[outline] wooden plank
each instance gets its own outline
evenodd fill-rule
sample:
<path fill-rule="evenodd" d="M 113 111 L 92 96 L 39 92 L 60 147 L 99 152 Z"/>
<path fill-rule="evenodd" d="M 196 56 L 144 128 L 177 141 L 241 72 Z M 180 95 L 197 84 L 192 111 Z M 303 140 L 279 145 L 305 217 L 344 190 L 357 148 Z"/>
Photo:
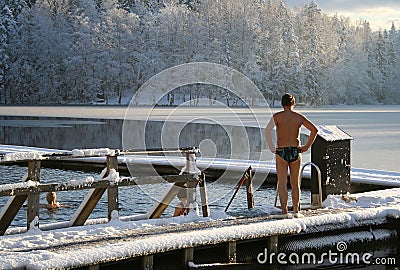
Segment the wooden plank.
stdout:
<path fill-rule="evenodd" d="M 236 263 L 237 258 L 236 247 L 236 241 L 229 241 L 226 245 L 226 249 L 228 261 L 228 263 Z"/>
<path fill-rule="evenodd" d="M 15 196 L 11 197 L 3 208 L 0 214 L 0 235 L 4 235 L 7 229 L 10 225 L 24 203 L 27 198 L 27 195 L 17 195 L 19 196 Z"/>
<path fill-rule="evenodd" d="M 205 175 L 203 172 L 200 177 L 200 181 L 199 184 L 201 201 L 202 207 L 202 211 L 203 217 L 209 217 L 210 215 L 210 211 L 208 203 L 208 199 L 206 183 Z"/>
<path fill-rule="evenodd" d="M 159 218 L 168 206 L 178 193 L 180 189 L 183 185 L 185 183 L 176 183 L 168 190 L 167 190 L 160 200 L 156 202 L 152 208 L 148 211 L 147 215 L 149 219 L 152 219 Z"/>
<path fill-rule="evenodd" d="M 10 198 L 7 203 L 2 209 L 0 216 L 0 235 L 4 235 L 5 232 L 10 225 L 28 197 L 28 193 L 19 195 L 15 194 L 11 191 L 7 194 L 17 195 Z M 37 216 L 39 216 L 39 194 L 35 194 L 28 200 L 27 219 L 27 227 L 29 230 L 29 225 L 33 220 Z M 40 182 L 40 161 L 28 161 L 28 175 L 24 182 L 31 181 Z"/>
<path fill-rule="evenodd" d="M 142 260 L 141 265 L 143 270 L 152 270 L 153 268 L 153 255 L 146 255 L 142 257 Z"/>
<path fill-rule="evenodd" d="M 40 194 L 38 193 L 33 193 L 28 195 L 27 215 L 27 229 L 29 230 L 32 223 L 36 217 L 39 217 L 39 208 Z M 39 224 L 35 224 L 34 226 L 39 226 Z"/>
<path fill-rule="evenodd" d="M 76 213 L 71 221 L 72 226 L 82 226 L 86 221 L 107 189 L 103 187 L 101 188 L 96 188 L 91 190 L 86 197 L 79 207 Z M 107 156 L 107 170 L 104 177 L 107 177 L 112 169 L 118 170 L 118 164 L 116 156 Z M 111 202 L 111 208 L 115 208 L 118 209 L 118 201 L 115 197 L 118 193 L 118 187 L 116 192 L 111 191 L 110 197 L 113 197 L 109 200 L 114 200 L 114 202 Z M 109 205 L 108 212 L 109 210 L 108 216 L 111 220 L 111 213 Z"/>
<path fill-rule="evenodd" d="M 248 175 L 248 176 L 246 179 L 246 187 L 247 199 L 248 209 L 253 209 L 254 207 L 254 198 L 252 181 L 253 177 L 252 169 L 250 166 L 247 171 Z"/>
<path fill-rule="evenodd" d="M 119 209 L 119 200 L 118 202 L 119 196 L 118 187 L 114 186 L 110 187 L 109 186 L 107 190 L 108 200 L 108 218 L 110 221 L 112 217 L 112 213 L 114 210 L 118 211 Z"/>
<path fill-rule="evenodd" d="M 89 191 L 88 195 L 86 197 L 77 210 L 74 216 L 72 217 L 71 222 L 71 226 L 83 226 L 86 221 L 99 201 L 106 190 L 106 188 L 97 188 Z"/>
<path fill-rule="evenodd" d="M 189 269 L 189 262 L 193 262 L 194 258 L 194 248 L 192 247 L 188 248 L 185 248 L 183 251 L 183 262 L 182 260 L 183 265 L 183 269 Z"/>
<path fill-rule="evenodd" d="M 66 183 L 56 183 L 38 184 L 33 186 L 25 187 L 18 187 L 17 183 L 15 188 L 9 187 L 11 185 L 0 185 L 0 197 L 5 196 L 27 195 L 33 192 L 35 193 L 39 193 L 76 190 L 81 190 L 97 188 L 107 188 L 111 186 L 121 187 L 122 186 L 128 186 L 142 184 L 175 183 L 175 182 L 180 183 L 192 182 L 192 181 L 196 182 L 197 180 L 194 175 L 189 174 L 185 175 L 177 175 L 155 176 L 147 176 L 132 178 L 121 178 L 120 182 L 111 183 L 107 180 L 98 180 L 78 185 Z M 6 186 L 8 188 L 2 188 L 2 186 Z"/>

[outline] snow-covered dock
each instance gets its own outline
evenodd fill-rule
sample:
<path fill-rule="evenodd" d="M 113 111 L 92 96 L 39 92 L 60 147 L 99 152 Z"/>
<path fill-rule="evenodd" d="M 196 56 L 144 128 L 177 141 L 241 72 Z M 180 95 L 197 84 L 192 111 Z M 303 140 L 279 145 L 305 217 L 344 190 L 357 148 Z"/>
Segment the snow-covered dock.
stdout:
<path fill-rule="evenodd" d="M 2 256 L 0 263 L 0 269 L 79 269 L 86 267 L 97 269 L 107 269 L 114 267 L 126 267 L 130 269 L 168 269 L 206 268 L 211 265 L 232 264 L 252 265 L 252 269 L 265 269 L 267 264 L 277 264 L 276 257 L 273 262 L 265 261 L 265 253 L 299 254 L 301 260 L 301 254 L 315 252 L 316 256 L 323 250 L 330 250 L 334 252 L 337 266 L 341 257 L 355 250 L 357 243 L 362 242 L 362 253 L 369 253 L 368 245 L 375 246 L 384 243 L 389 246 L 390 241 L 398 243 L 400 208 L 400 188 L 387 190 L 355 194 L 353 200 L 349 202 L 344 201 L 341 196 L 330 196 L 325 200 L 323 209 L 303 211 L 305 217 L 281 220 L 273 218 L 270 214 L 278 210 L 273 208 L 255 209 L 249 211 L 249 218 L 236 218 L 216 213 L 208 217 L 199 217 L 194 214 L 187 216 L 154 220 L 128 221 L 115 215 L 109 223 L 48 231 L 33 229 L 25 233 L 0 237 L 0 252 Z M 358 266 L 376 262 L 376 258 L 372 255 L 352 264 Z M 386 258 L 391 265 L 398 265 L 397 258 Z M 293 256 L 294 264 L 302 264 Z M 318 256 L 314 264 L 321 263 Z M 346 261 L 341 265 L 346 267 Z"/>
<path fill-rule="evenodd" d="M 369 264 L 375 262 L 374 249 L 381 244 L 387 245 L 393 243 L 398 255 L 400 204 L 400 188 L 396 188 L 355 194 L 329 195 L 323 203 L 323 208 L 303 210 L 304 218 L 287 218 L 283 220 L 276 215 L 280 210 L 274 207 L 252 208 L 239 216 L 203 211 L 203 218 L 195 211 L 190 211 L 188 216 L 153 219 L 145 215 L 138 217 L 119 217 L 117 205 L 113 203 L 119 184 L 130 184 L 131 180 L 122 181 L 113 169 L 124 163 L 170 166 L 185 168 L 193 167 L 193 159 L 187 158 L 194 153 L 188 154 L 186 159 L 167 156 L 124 155 L 109 149 L 78 149 L 71 151 L 4 146 L 1 152 L 1 162 L 28 161 L 28 178 L 35 180 L 37 170 L 35 161 L 77 159 L 81 162 L 107 163 L 102 179 L 85 184 L 85 188 L 93 188 L 79 208 L 73 219 L 78 222 L 64 226 L 49 224 L 45 226 L 37 226 L 37 204 L 28 201 L 28 222 L 31 222 L 26 232 L 13 233 L 11 228 L 0 239 L 1 269 L 105 269 L 127 267 L 131 269 L 201 269 L 213 267 L 237 265 L 265 269 L 266 264 L 280 265 L 281 261 L 266 255 L 282 253 L 292 259 L 291 264 L 302 264 L 303 254 L 321 256 L 321 250 L 328 250 L 341 255 L 341 259 L 348 257 L 343 252 L 349 253 L 354 261 L 356 252 L 372 255 L 362 261 L 352 262 L 358 264 Z M 235 160 L 210 159 L 198 159 L 194 167 L 202 169 L 244 171 L 250 166 L 257 172 L 274 172 L 274 164 L 270 162 L 262 162 Z M 28 187 L 9 185 L 2 188 L 6 196 L 12 195 L 11 202 L 21 196 L 22 201 L 15 204 L 19 207 L 28 196 L 38 199 L 37 194 L 63 187 L 38 183 Z M 109 198 L 109 216 L 103 220 L 87 220 L 88 216 L 95 206 L 85 202 L 97 201 L 96 190 L 105 191 L 111 191 Z M 364 170 L 360 170 L 357 177 L 367 183 L 373 179 L 383 179 L 391 177 L 391 182 L 398 181 L 399 174 Z M 172 182 L 184 182 L 189 186 L 198 178 L 188 179 L 183 174 L 181 179 L 173 179 Z M 320 260 L 316 258 L 307 264 L 332 263 L 325 258 Z M 166 194 L 171 198 L 176 195 L 172 189 Z M 390 265 L 398 263 L 397 258 L 390 258 Z M 9 207 L 4 207 L 0 215 L 9 219 L 4 213 Z M 362 250 L 357 250 L 359 242 L 363 243 Z M 289 256 L 289 252 L 299 256 Z M 162 202 L 157 208 L 162 209 Z"/>

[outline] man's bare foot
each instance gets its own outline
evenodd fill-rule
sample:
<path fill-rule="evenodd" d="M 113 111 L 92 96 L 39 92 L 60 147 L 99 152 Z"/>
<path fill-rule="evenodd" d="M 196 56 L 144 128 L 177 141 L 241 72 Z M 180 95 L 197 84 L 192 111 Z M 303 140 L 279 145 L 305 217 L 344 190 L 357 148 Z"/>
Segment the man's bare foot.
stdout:
<path fill-rule="evenodd" d="M 304 216 L 304 215 L 298 212 L 296 213 L 295 213 L 292 215 L 296 218 L 303 218 Z"/>

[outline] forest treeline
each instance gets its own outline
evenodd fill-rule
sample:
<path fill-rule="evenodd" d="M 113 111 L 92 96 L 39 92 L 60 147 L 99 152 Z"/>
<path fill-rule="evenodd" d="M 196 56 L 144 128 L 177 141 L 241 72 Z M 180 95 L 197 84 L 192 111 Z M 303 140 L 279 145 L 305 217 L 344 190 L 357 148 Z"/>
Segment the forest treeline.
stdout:
<path fill-rule="evenodd" d="M 167 68 L 190 62 L 210 62 L 225 65 L 241 72 L 253 81 L 268 101 L 277 100 L 284 92 L 291 92 L 297 96 L 299 102 L 312 105 L 333 104 L 400 104 L 400 65 L 399 61 L 400 43 L 400 33 L 393 24 L 390 30 L 372 31 L 367 21 L 353 21 L 340 15 L 329 16 L 320 9 L 314 0 L 302 8 L 295 10 L 288 8 L 284 0 L 55 0 L 3 0 L 1 4 L 0 39 L 0 104 L 62 104 L 71 103 L 88 104 L 101 99 L 122 103 L 125 97 L 131 97 L 143 83 L 156 74 Z M 227 98 L 227 93 L 218 88 L 195 86 L 194 91 L 197 97 Z M 170 100 L 185 100 L 192 88 L 184 87 L 171 93 L 182 97 Z"/>

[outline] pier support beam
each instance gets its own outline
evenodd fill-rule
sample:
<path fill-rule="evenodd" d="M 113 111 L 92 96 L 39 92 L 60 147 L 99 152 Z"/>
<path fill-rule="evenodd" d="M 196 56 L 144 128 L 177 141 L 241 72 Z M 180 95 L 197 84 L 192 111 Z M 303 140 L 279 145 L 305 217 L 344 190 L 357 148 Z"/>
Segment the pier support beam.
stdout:
<path fill-rule="evenodd" d="M 39 217 L 39 210 L 40 194 L 38 193 L 32 193 L 28 195 L 27 214 L 27 230 L 32 229 L 32 227 L 30 226 L 37 227 L 40 225 L 38 223 L 36 224 L 31 223 L 34 221 L 36 217 Z"/>
<path fill-rule="evenodd" d="M 6 204 L 2 209 L 0 216 L 0 235 L 4 235 L 5 232 L 10 225 L 28 197 L 28 195 L 18 195 L 10 198 Z M 27 223 L 27 229 L 29 229 L 30 223 L 34 220 L 36 216 L 39 216 L 39 194 L 31 194 L 28 200 Z M 40 168 L 41 164 L 39 160 L 32 160 L 28 162 L 28 177 L 23 181 L 33 181 L 40 182 Z"/>
<path fill-rule="evenodd" d="M 108 201 L 108 218 L 110 221 L 112 217 L 112 213 L 114 210 L 118 211 L 119 209 L 119 196 L 118 187 L 110 186 L 112 187 L 108 187 L 107 191 Z M 116 169 L 114 170 L 118 171 L 118 163 L 117 156 L 107 156 L 107 176 L 111 170 L 112 169 Z"/>
<path fill-rule="evenodd" d="M 253 209 L 254 207 L 254 197 L 252 181 L 253 179 L 253 174 L 251 166 L 248 169 L 248 176 L 246 180 L 246 188 L 248 209 Z"/>
<path fill-rule="evenodd" d="M 39 209 L 40 197 L 40 193 L 33 193 L 28 195 L 27 216 L 27 229 L 29 230 L 32 223 L 36 217 L 39 217 Z M 31 181 L 40 182 L 40 172 L 41 162 L 37 160 L 31 160 L 33 161 L 28 161 L 28 176 L 26 180 L 27 181 Z M 39 224 L 35 224 L 34 226 L 39 226 Z"/>
<path fill-rule="evenodd" d="M 189 262 L 193 262 L 194 258 L 194 248 L 187 248 L 183 250 L 183 262 L 182 260 L 183 265 L 183 269 L 189 269 L 189 265 L 188 267 Z"/>
<path fill-rule="evenodd" d="M 97 188 L 89 191 L 88 195 L 86 197 L 79 207 L 77 211 L 73 217 L 71 221 L 72 226 L 82 226 L 86 221 L 101 198 L 105 192 L 107 188 Z M 109 189 L 108 204 L 112 203 L 108 207 L 108 216 L 110 220 L 111 214 L 113 210 L 118 210 L 118 190 L 116 191 L 111 188 L 111 192 Z M 107 171 L 104 177 L 107 177 L 112 169 L 118 170 L 117 156 L 107 156 Z"/>
<path fill-rule="evenodd" d="M 142 257 L 141 268 L 144 270 L 152 270 L 153 268 L 153 255 L 146 255 Z"/>
<path fill-rule="evenodd" d="M 278 236 L 271 236 L 269 237 L 268 237 L 266 242 L 268 251 L 269 254 L 273 253 L 277 254 L 278 252 Z"/>
<path fill-rule="evenodd" d="M 231 241 L 226 244 L 227 255 L 228 259 L 228 263 L 236 263 L 237 259 L 236 246 L 236 241 Z"/>
<path fill-rule="evenodd" d="M 185 183 L 180 182 L 179 183 L 175 183 L 163 196 L 160 200 L 156 202 L 154 206 L 148 211 L 147 215 L 149 219 L 152 219 L 159 218 L 168 206 L 170 203 L 175 197 L 184 184 Z"/>
<path fill-rule="evenodd" d="M 207 192 L 205 175 L 203 172 L 200 176 L 199 182 L 200 194 L 202 207 L 202 211 L 203 217 L 209 217 L 210 215 L 210 211 L 208 203 L 208 199 Z"/>

